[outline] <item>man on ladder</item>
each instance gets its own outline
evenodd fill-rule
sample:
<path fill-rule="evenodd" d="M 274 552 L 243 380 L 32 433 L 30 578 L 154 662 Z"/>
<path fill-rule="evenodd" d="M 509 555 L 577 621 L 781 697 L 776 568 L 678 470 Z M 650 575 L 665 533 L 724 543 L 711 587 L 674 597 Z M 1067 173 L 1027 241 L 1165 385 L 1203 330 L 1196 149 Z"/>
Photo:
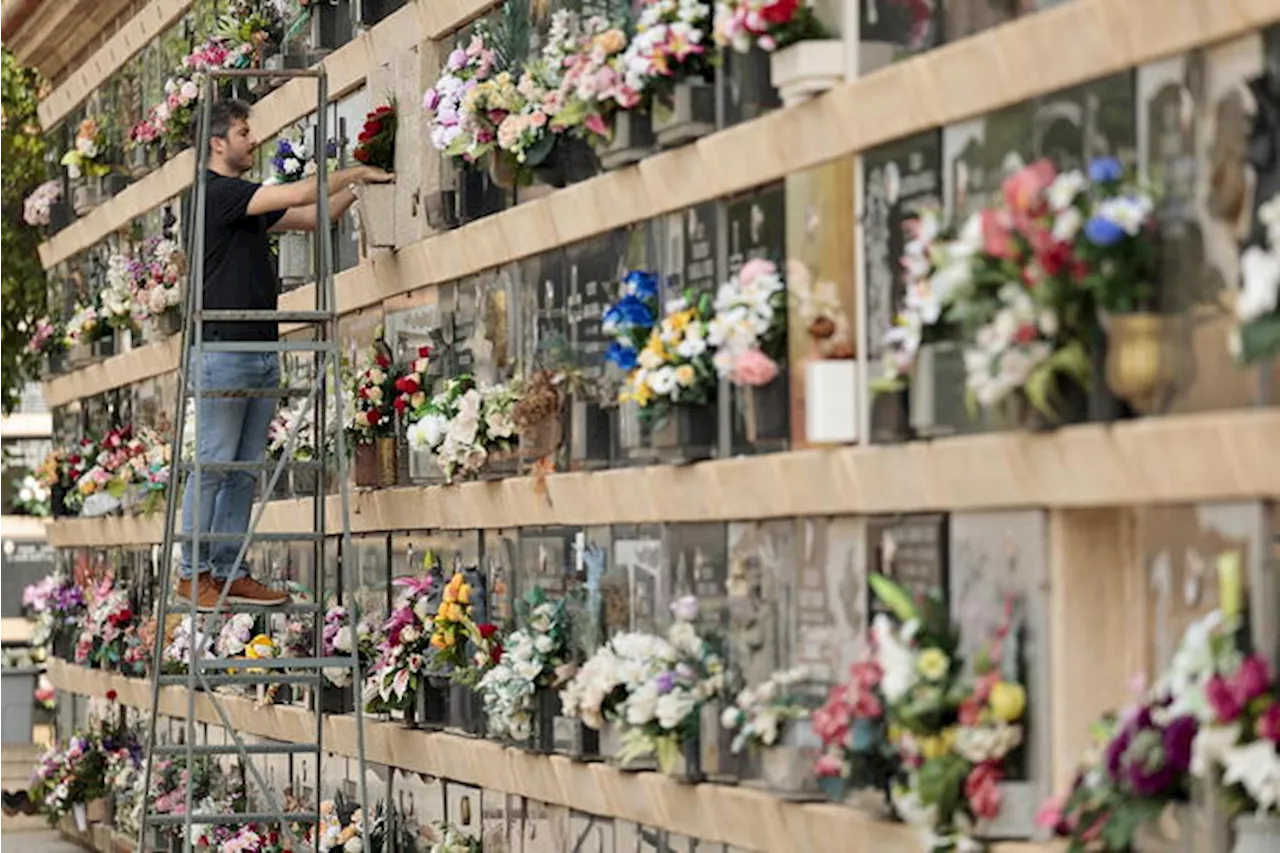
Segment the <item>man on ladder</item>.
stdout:
<path fill-rule="evenodd" d="M 238 100 L 221 100 L 211 106 L 206 199 L 203 304 L 206 310 L 277 310 L 279 287 L 268 238 L 270 231 L 313 231 L 318 226 L 317 181 L 309 180 L 270 186 L 253 183 L 240 177 L 253 168 L 258 142 L 248 125 L 250 106 Z M 264 462 L 269 428 L 277 407 L 274 396 L 199 398 L 197 452 L 201 463 Z M 282 605 L 290 599 L 287 593 L 267 587 L 250 576 L 239 560 L 241 548 L 231 535 L 199 542 L 200 555 L 193 555 L 189 537 L 184 543 L 176 597 L 189 601 L 194 566 L 197 610 L 214 611 L 224 585 L 232 578 L 224 601 L 234 604 Z M 245 534 L 249 527 L 255 479 L 250 470 L 204 471 L 201 476 L 200 519 L 195 518 L 194 476 L 187 480 L 182 509 L 182 533 Z M 202 386 L 208 390 L 277 388 L 280 372 L 277 352 L 203 352 L 201 362 L 190 367 L 201 372 Z M 333 172 L 328 178 L 330 218 L 335 221 L 356 201 L 355 184 L 389 182 L 394 176 L 376 167 L 358 166 Z M 206 341 L 275 341 L 279 335 L 275 321 L 206 322 L 203 334 Z"/>

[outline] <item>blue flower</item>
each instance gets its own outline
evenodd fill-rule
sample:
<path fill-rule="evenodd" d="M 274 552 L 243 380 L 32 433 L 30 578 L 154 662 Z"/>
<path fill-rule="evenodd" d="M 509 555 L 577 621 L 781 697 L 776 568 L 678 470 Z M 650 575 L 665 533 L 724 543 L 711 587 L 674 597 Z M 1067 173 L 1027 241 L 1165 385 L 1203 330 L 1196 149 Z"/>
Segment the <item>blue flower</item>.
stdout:
<path fill-rule="evenodd" d="M 635 368 L 637 364 L 637 352 L 632 348 L 615 340 L 610 345 L 605 355 L 606 361 L 614 364 L 624 371 L 629 371 Z"/>
<path fill-rule="evenodd" d="M 636 326 L 645 327 L 651 327 L 654 323 L 654 315 L 649 306 L 637 296 L 626 295 L 607 310 L 602 319 L 603 325 L 607 328 L 619 328 Z"/>
<path fill-rule="evenodd" d="M 1096 245 L 1105 247 L 1113 245 L 1123 239 L 1126 235 L 1124 228 L 1113 220 L 1100 216 L 1093 216 L 1084 227 L 1084 232 L 1087 239 Z"/>
<path fill-rule="evenodd" d="M 627 273 L 623 279 L 624 293 L 644 299 L 656 298 L 658 293 L 658 281 L 656 275 L 646 271 L 634 270 Z"/>
<path fill-rule="evenodd" d="M 1119 182 L 1123 177 L 1124 169 L 1120 162 L 1114 157 L 1096 158 L 1090 162 L 1088 170 L 1090 180 L 1095 183 Z"/>

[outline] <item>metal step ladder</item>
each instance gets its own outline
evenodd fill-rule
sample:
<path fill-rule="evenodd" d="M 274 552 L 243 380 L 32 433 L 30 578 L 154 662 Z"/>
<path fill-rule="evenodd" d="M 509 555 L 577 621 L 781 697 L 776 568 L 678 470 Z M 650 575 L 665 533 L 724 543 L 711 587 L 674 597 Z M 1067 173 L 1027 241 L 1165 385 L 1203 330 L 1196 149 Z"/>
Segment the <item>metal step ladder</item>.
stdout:
<path fill-rule="evenodd" d="M 349 501 L 345 440 L 340 423 L 334 427 L 341 530 L 326 530 L 326 466 L 320 461 L 291 460 L 300 432 L 311 422 L 323 459 L 329 411 L 342 412 L 336 306 L 333 279 L 326 148 L 328 92 L 326 75 L 322 67 L 290 71 L 220 70 L 208 74 L 202 95 L 193 196 L 186 236 L 189 262 L 173 458 L 159 569 L 161 581 L 156 603 L 157 637 L 153 658 L 151 703 L 147 731 L 138 853 L 156 850 L 156 828 L 181 826 L 183 853 L 193 850 L 192 826 L 262 824 L 278 829 L 294 850 L 305 849 L 293 825 L 310 826 L 313 848 L 319 851 L 324 751 L 320 694 L 325 670 L 349 669 L 355 694 L 359 804 L 369 816 L 362 695 L 363 679 L 358 655 L 323 657 L 324 549 L 326 535 L 341 535 L 343 552 L 350 553 Z M 206 310 L 203 306 L 205 227 L 211 110 L 221 80 L 267 76 L 273 79 L 314 78 L 317 92 L 315 139 L 318 225 L 313 246 L 316 274 L 314 311 Z M 170 603 L 177 544 L 190 543 L 193 555 L 212 542 L 240 543 L 229 577 L 234 577 L 252 545 L 265 542 L 309 542 L 314 549 L 315 600 L 275 606 L 226 602 L 231 580 L 224 582 L 215 613 L 198 613 L 195 582 L 189 585 L 190 597 Z M 261 495 L 271 495 L 286 468 L 315 471 L 312 530 L 259 532 L 266 502 L 256 505 L 246 534 L 180 533 L 182 474 L 193 484 L 194 517 L 199 518 L 201 477 L 220 472 L 260 472 L 268 478 Z M 279 461 L 213 462 L 199 459 L 199 400 L 248 397 L 306 397 L 306 405 L 290 430 Z M 183 815 L 153 813 L 150 792 L 156 759 L 184 760 L 187 768 L 205 757 L 238 756 L 247 778 L 246 792 L 267 806 L 261 810 L 201 814 L 193 797 L 194 781 L 188 783 Z M 217 685 L 292 685 L 310 686 L 309 709 L 315 715 L 314 740 L 303 743 L 247 743 L 231 722 Z M 313 656 L 269 659 L 201 658 L 202 638 L 216 639 L 225 620 L 233 614 L 311 614 Z M 213 352 L 303 353 L 312 356 L 310 387 L 214 390 L 202 388 L 202 355 Z M 314 809 L 286 811 L 256 760 L 282 755 L 315 756 L 316 783 Z M 292 324 L 311 329 L 314 340 L 250 342 L 204 340 L 204 321 L 254 321 Z M 160 743 L 157 736 L 161 687 L 187 687 L 185 731 L 181 743 Z M 193 640 L 184 674 L 163 674 L 166 625 L 170 613 L 186 613 Z M 200 743 L 195 715 L 198 686 L 212 706 L 230 743 Z M 193 401 L 196 452 L 191 460 L 180 459 L 189 399 Z M 359 624 L 358 600 L 352 583 L 343 583 L 353 624 Z M 370 850 L 369 821 L 364 821 L 364 849 Z M 328 392 L 334 394 L 335 406 L 326 408 Z"/>

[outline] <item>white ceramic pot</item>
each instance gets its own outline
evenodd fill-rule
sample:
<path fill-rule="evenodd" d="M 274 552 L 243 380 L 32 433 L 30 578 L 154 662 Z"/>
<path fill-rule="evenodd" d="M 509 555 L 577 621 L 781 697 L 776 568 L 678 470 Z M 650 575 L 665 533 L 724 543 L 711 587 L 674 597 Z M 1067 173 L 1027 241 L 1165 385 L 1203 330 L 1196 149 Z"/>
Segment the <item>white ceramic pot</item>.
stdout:
<path fill-rule="evenodd" d="M 805 415 L 806 438 L 809 442 L 823 444 L 851 443 L 858 439 L 856 361 L 852 359 L 808 361 L 805 366 Z"/>
<path fill-rule="evenodd" d="M 845 61 L 844 42 L 839 39 L 817 39 L 798 42 L 774 52 L 770 58 L 771 83 L 778 91 L 784 106 L 792 106 L 827 91 L 843 82 Z"/>
<path fill-rule="evenodd" d="M 1280 850 L 1280 816 L 1272 813 L 1264 816 L 1253 814 L 1241 815 L 1232 822 L 1235 841 L 1231 853 L 1275 853 Z"/>
<path fill-rule="evenodd" d="M 383 184 L 366 184 L 359 189 L 359 218 L 362 235 L 362 242 L 366 248 L 394 248 L 396 231 L 396 203 L 394 182 Z"/>

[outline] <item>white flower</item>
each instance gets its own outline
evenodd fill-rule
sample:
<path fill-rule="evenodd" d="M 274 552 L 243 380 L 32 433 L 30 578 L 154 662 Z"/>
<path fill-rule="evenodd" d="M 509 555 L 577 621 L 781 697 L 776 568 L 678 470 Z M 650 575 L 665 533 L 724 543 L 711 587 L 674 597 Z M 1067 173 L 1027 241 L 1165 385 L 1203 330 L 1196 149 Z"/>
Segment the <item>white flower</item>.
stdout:
<path fill-rule="evenodd" d="M 1057 212 L 1061 212 L 1070 207 L 1079 195 L 1086 189 L 1088 182 L 1084 174 L 1078 170 L 1072 170 L 1058 175 L 1047 191 L 1046 195 L 1052 209 Z"/>
<path fill-rule="evenodd" d="M 283 170 L 285 173 L 290 175 L 298 173 L 301 169 L 302 165 L 299 160 L 293 157 L 289 157 L 284 160 L 283 165 Z"/>
<path fill-rule="evenodd" d="M 1134 196 L 1119 196 L 1103 200 L 1097 207 L 1095 214 L 1118 224 L 1129 236 L 1137 236 L 1153 209 L 1153 205 L 1150 199 L 1142 194 Z"/>
<path fill-rule="evenodd" d="M 1241 254 L 1240 264 L 1243 287 L 1236 300 L 1236 317 L 1243 323 L 1249 323 L 1274 312 L 1277 307 L 1277 296 L 1280 291 L 1280 250 L 1269 252 L 1252 245 Z"/>
<path fill-rule="evenodd" d="M 1054 222 L 1052 233 L 1053 238 L 1060 242 L 1068 242 L 1073 240 L 1083 225 L 1083 216 L 1077 208 L 1069 207 L 1058 214 Z"/>
<path fill-rule="evenodd" d="M 1226 785 L 1240 784 L 1257 805 L 1259 813 L 1276 810 L 1280 805 L 1280 755 L 1273 744 L 1264 738 L 1248 744 L 1227 750 L 1223 758 L 1223 780 Z"/>
<path fill-rule="evenodd" d="M 411 447 L 416 450 L 435 450 L 442 443 L 449 420 L 440 414 L 430 413 L 409 426 L 406 432 L 406 438 Z"/>
<path fill-rule="evenodd" d="M 695 708 L 696 702 L 693 696 L 683 689 L 675 689 L 657 699 L 656 714 L 658 723 L 665 729 L 672 730 L 678 728 Z"/>
<path fill-rule="evenodd" d="M 668 396 L 678 386 L 674 368 L 667 366 L 663 366 L 651 372 L 648 382 L 650 389 L 658 396 Z"/>
<path fill-rule="evenodd" d="M 891 619 L 886 614 L 877 614 L 873 622 L 872 630 L 876 651 L 876 657 L 884 673 L 880 686 L 885 698 L 891 703 L 898 701 L 916 684 L 916 674 L 915 657 L 909 648 L 903 644 L 895 633 Z"/>

